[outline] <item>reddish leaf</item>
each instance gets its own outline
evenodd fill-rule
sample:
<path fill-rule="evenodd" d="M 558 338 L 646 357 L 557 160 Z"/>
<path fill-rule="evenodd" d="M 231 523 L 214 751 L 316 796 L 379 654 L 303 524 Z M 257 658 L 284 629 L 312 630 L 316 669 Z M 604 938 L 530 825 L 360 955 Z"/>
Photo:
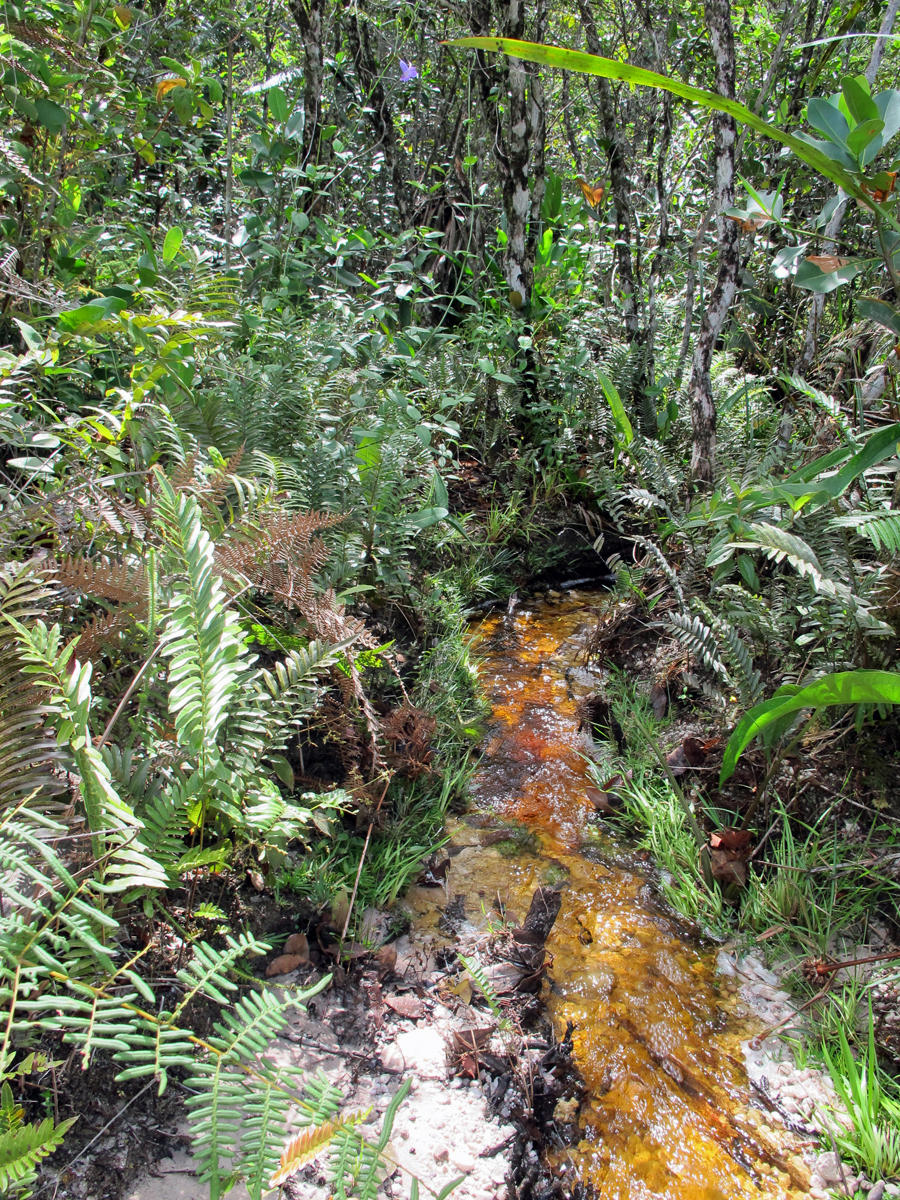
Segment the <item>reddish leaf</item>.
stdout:
<path fill-rule="evenodd" d="M 399 995 L 384 997 L 384 1003 L 399 1015 L 411 1019 L 419 1019 L 424 1016 L 426 1010 L 422 1001 L 413 995 Z"/>
<path fill-rule="evenodd" d="M 586 788 L 586 795 L 593 805 L 596 811 L 606 813 L 610 813 L 614 811 L 614 807 L 612 803 L 612 799 L 609 792 L 592 787 Z"/>
<path fill-rule="evenodd" d="M 308 961 L 308 957 L 304 960 L 302 956 L 298 954 L 282 954 L 273 959 L 267 968 L 266 973 L 267 977 L 288 973 L 296 969 Z"/>
<path fill-rule="evenodd" d="M 454 1051 L 459 1054 L 467 1052 L 476 1052 L 486 1047 L 490 1041 L 493 1031 L 490 1027 L 471 1027 L 454 1031 L 452 1037 L 452 1043 Z"/>
<path fill-rule="evenodd" d="M 713 850 L 720 849 L 738 855 L 745 856 L 749 851 L 752 839 L 749 831 L 727 827 L 710 833 L 710 845 Z"/>
<path fill-rule="evenodd" d="M 653 684 L 650 693 L 650 700 L 654 715 L 657 720 L 664 718 L 668 710 L 669 700 L 667 683 L 661 682 L 657 682 Z"/>
<path fill-rule="evenodd" d="M 289 936 L 283 948 L 284 953 L 290 955 L 298 955 L 303 960 L 304 964 L 309 962 L 309 949 L 308 940 L 305 934 L 300 931 Z"/>

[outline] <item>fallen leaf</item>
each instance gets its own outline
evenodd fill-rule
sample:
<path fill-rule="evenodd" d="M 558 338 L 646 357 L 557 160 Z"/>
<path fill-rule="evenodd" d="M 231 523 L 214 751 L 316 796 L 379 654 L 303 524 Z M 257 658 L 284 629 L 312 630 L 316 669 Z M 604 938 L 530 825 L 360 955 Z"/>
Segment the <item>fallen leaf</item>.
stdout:
<path fill-rule="evenodd" d="M 609 792 L 592 787 L 586 788 L 586 795 L 593 805 L 596 811 L 606 813 L 610 813 L 614 811 L 614 807 L 612 803 L 612 799 Z"/>
<path fill-rule="evenodd" d="M 438 861 L 429 863 L 417 879 L 418 885 L 424 887 L 443 887 L 450 864 L 450 858 L 446 857 Z"/>
<path fill-rule="evenodd" d="M 272 960 L 266 971 L 266 976 L 270 977 L 291 972 L 308 961 L 308 957 L 304 960 L 302 956 L 298 954 L 281 954 Z"/>
<path fill-rule="evenodd" d="M 668 710 L 669 700 L 667 683 L 662 682 L 657 682 L 653 684 L 650 693 L 650 700 L 655 719 L 660 720 L 664 718 Z"/>
<path fill-rule="evenodd" d="M 410 995 L 398 995 L 384 997 L 385 1005 L 401 1016 L 411 1019 L 419 1019 L 425 1015 L 426 1010 L 422 1001 L 417 997 Z"/>
<path fill-rule="evenodd" d="M 713 849 L 710 855 L 711 872 L 714 878 L 724 883 L 735 883 L 741 887 L 745 886 L 748 874 L 746 863 L 740 858 L 720 849 Z"/>
<path fill-rule="evenodd" d="M 750 831 L 726 827 L 710 833 L 710 847 L 714 850 L 719 849 L 744 856 L 749 851 L 752 839 Z"/>
<path fill-rule="evenodd" d="M 699 767 L 704 763 L 707 756 L 702 743 L 695 737 L 687 736 L 681 744 L 667 754 L 666 761 L 676 779 L 684 774 L 690 769 Z"/>
<path fill-rule="evenodd" d="M 374 958 L 378 965 L 379 971 L 384 974 L 390 973 L 396 965 L 398 955 L 396 947 L 392 942 L 379 948 L 374 954 Z"/>
<path fill-rule="evenodd" d="M 460 1073 L 471 1079 L 477 1078 L 478 1074 L 478 1061 L 476 1056 L 466 1053 L 460 1056 L 459 1063 L 459 1067 Z"/>
<path fill-rule="evenodd" d="M 475 1052 L 485 1048 L 490 1041 L 493 1031 L 492 1027 L 471 1027 L 453 1031 L 452 1044 L 455 1052 L 460 1053 L 468 1051 Z"/>
<path fill-rule="evenodd" d="M 283 953 L 291 955 L 297 955 L 301 957 L 305 963 L 309 963 L 309 949 L 308 940 L 305 934 L 301 932 L 297 932 L 288 937 L 283 948 Z"/>

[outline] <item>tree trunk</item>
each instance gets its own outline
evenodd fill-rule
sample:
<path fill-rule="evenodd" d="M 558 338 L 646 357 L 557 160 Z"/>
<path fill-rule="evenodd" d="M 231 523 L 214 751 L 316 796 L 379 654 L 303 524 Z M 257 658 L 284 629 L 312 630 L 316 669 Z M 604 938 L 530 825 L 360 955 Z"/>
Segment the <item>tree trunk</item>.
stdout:
<path fill-rule="evenodd" d="M 715 140 L 715 192 L 719 254 L 717 278 L 703 317 L 694 352 L 690 385 L 693 440 L 691 469 L 695 482 L 711 486 L 715 478 L 716 456 L 716 412 L 710 377 L 712 355 L 736 293 L 739 265 L 739 224 L 724 217 L 724 210 L 734 204 L 734 182 L 736 126 L 731 116 L 717 112 L 714 122 Z M 735 98 L 735 59 L 730 0 L 706 0 L 705 11 L 716 68 L 716 89 L 726 97 Z"/>
<path fill-rule="evenodd" d="M 299 29 L 303 43 L 305 60 L 304 77 L 304 125 L 302 151 L 304 165 L 314 165 L 318 162 L 322 125 L 322 96 L 324 76 L 324 65 L 322 35 L 322 19 L 325 0 L 289 0 L 290 11 Z"/>

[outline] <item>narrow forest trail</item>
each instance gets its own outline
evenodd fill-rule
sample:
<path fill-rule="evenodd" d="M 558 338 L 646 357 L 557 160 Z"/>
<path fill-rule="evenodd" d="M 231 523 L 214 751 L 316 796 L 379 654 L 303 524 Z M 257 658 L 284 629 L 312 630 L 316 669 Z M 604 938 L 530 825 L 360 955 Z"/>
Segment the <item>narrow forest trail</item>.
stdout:
<path fill-rule="evenodd" d="M 552 957 L 545 997 L 559 1036 L 573 1023 L 575 1059 L 589 1089 L 580 1117 L 581 1141 L 556 1157 L 560 1172 L 593 1186 L 605 1200 L 666 1197 L 670 1200 L 727 1200 L 808 1195 L 809 1173 L 784 1127 L 750 1104 L 750 1089 L 741 1058 L 740 1042 L 759 1030 L 734 1016 L 734 994 L 715 971 L 715 950 L 700 948 L 661 907 L 634 858 L 598 830 L 588 789 L 587 735 L 579 729 L 578 700 L 596 691 L 603 672 L 584 665 L 586 647 L 595 623 L 595 599 L 577 594 L 563 600 L 524 605 L 513 615 L 491 615 L 476 629 L 474 650 L 494 713 L 485 758 L 473 784 L 473 812 L 453 827 L 447 893 L 464 899 L 466 913 L 475 924 L 498 906 L 521 918 L 536 886 L 553 882 L 562 887 L 563 905 L 547 947 Z M 511 858 L 472 839 L 479 812 L 522 822 L 537 835 L 537 849 Z M 433 927 L 440 914 L 435 895 L 418 888 L 411 899 L 421 928 Z"/>

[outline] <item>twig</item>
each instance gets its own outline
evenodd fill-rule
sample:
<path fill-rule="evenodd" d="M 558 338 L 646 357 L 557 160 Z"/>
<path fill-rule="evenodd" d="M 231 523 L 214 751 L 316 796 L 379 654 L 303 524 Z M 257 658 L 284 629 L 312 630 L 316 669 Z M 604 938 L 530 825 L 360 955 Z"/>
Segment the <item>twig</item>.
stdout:
<path fill-rule="evenodd" d="M 355 879 L 341 936 L 342 944 L 346 937 L 352 913 L 364 864 L 375 822 L 387 793 L 392 777 L 388 776 L 383 791 L 370 820 Z"/>

